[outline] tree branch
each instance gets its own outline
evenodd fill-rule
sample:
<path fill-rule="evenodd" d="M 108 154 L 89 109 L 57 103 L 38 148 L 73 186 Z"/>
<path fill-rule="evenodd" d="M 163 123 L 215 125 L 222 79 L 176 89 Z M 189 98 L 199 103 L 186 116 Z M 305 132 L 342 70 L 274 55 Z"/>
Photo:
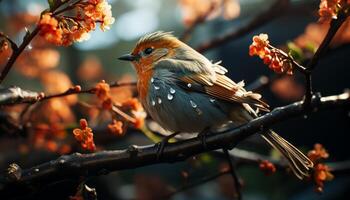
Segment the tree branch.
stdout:
<path fill-rule="evenodd" d="M 95 92 L 95 88 L 91 88 L 83 90 L 80 89 L 80 86 L 75 86 L 61 93 L 50 95 L 45 96 L 43 93 L 38 93 L 30 91 L 20 89 L 20 88 L 16 86 L 4 89 L 0 89 L 0 105 L 12 105 L 26 103 L 33 104 L 37 102 L 40 102 L 54 98 L 58 98 L 76 94 L 94 94 Z M 135 86 L 137 82 L 127 82 L 123 83 L 115 82 L 109 85 L 112 88 L 127 86 Z"/>
<path fill-rule="evenodd" d="M 223 148 L 223 152 L 224 152 L 226 158 L 229 165 L 229 171 L 233 179 L 234 183 L 235 194 L 238 200 L 241 200 L 242 198 L 241 188 L 241 184 L 239 180 L 239 178 L 236 172 L 233 162 L 234 157 L 229 154 L 229 150 L 225 148 Z"/>
<path fill-rule="evenodd" d="M 9 173 L 5 174 L 0 177 L 0 195 L 3 196 L 19 194 L 21 190 L 29 191 L 34 186 L 44 185 L 56 180 L 61 180 L 83 176 L 89 176 L 105 174 L 112 171 L 135 168 L 159 163 L 176 162 L 180 161 L 197 154 L 225 147 L 233 148 L 241 141 L 267 127 L 290 118 L 303 115 L 307 112 L 303 108 L 303 102 L 299 101 L 292 104 L 274 109 L 273 111 L 255 119 L 246 124 L 231 130 L 219 133 L 214 133 L 207 137 L 205 148 L 199 138 L 192 138 L 187 140 L 174 143 L 170 143 L 165 147 L 162 159 L 158 161 L 157 156 L 158 145 L 138 146 L 132 146 L 123 150 L 105 151 L 89 154 L 81 154 L 77 153 L 69 155 L 64 155 L 55 160 L 50 161 L 28 169 L 21 170 L 21 176 L 15 179 L 11 177 Z M 310 105 L 313 109 L 309 112 L 316 112 L 329 109 L 350 107 L 350 91 L 339 95 L 324 97 L 317 99 L 313 99 Z"/>
<path fill-rule="evenodd" d="M 334 37 L 338 30 L 344 22 L 348 16 L 344 13 L 340 12 L 338 18 L 331 21 L 330 27 L 325 37 L 314 55 L 310 61 L 307 65 L 307 69 L 310 71 L 313 70 L 318 63 L 321 58 L 328 49 L 329 45 Z"/>
<path fill-rule="evenodd" d="M 331 42 L 333 38 L 336 34 L 338 30 L 345 21 L 347 18 L 349 14 L 345 13 L 342 9 L 338 14 L 338 18 L 331 21 L 330 27 L 325 37 L 318 48 L 316 52 L 310 61 L 307 65 L 306 69 L 304 71 L 305 78 L 306 84 L 305 98 L 304 100 L 305 104 L 305 108 L 308 108 L 311 100 L 313 91 L 312 88 L 312 79 L 311 74 L 321 58 L 328 49 Z"/>

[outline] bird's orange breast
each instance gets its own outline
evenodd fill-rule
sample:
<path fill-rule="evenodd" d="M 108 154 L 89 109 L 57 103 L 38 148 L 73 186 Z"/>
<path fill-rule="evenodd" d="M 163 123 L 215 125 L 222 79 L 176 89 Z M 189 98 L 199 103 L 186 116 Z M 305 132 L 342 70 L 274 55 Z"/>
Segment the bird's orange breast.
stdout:
<path fill-rule="evenodd" d="M 140 99 L 143 101 L 145 100 L 148 94 L 149 86 L 150 81 L 153 75 L 153 70 L 149 70 L 147 71 L 138 73 L 138 78 L 137 87 Z"/>

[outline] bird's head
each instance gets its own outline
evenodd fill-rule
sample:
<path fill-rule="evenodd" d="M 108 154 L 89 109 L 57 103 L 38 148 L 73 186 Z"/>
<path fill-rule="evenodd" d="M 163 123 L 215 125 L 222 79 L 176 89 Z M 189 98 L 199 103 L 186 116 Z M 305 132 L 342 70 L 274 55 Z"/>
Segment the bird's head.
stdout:
<path fill-rule="evenodd" d="M 130 54 L 126 54 L 118 58 L 121 60 L 131 61 L 134 66 L 138 72 L 143 72 L 153 68 L 153 65 L 157 62 L 163 59 L 176 58 L 180 58 L 184 51 L 184 49 L 189 49 L 189 47 L 174 36 L 169 32 L 158 31 L 153 33 L 148 34 L 143 37 L 137 42 L 136 46 Z"/>

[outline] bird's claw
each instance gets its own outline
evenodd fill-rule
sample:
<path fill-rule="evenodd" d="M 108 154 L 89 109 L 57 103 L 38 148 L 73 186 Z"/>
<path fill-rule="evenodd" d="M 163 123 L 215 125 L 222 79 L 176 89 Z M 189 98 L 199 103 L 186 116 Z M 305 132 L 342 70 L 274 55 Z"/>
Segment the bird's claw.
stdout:
<path fill-rule="evenodd" d="M 164 138 L 162 141 L 157 143 L 157 160 L 160 160 L 164 151 L 164 149 L 166 145 L 167 144 L 169 139 L 168 138 Z"/>
<path fill-rule="evenodd" d="M 168 144 L 170 139 L 174 137 L 178 134 L 180 133 L 178 132 L 174 132 L 176 133 L 173 133 L 163 138 L 162 141 L 161 141 L 155 145 L 157 145 L 157 160 L 160 160 L 164 151 L 164 149 L 166 145 L 167 144 Z"/>
<path fill-rule="evenodd" d="M 204 130 L 198 134 L 198 137 L 201 141 L 201 143 L 205 150 L 206 148 L 207 150 L 207 145 L 206 138 L 208 134 L 208 130 L 206 129 Z"/>

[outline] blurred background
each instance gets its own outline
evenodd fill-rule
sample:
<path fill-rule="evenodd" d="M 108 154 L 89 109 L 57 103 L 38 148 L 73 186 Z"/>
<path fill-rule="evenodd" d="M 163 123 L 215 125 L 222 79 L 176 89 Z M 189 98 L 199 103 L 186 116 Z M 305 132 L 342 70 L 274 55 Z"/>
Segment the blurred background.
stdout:
<path fill-rule="evenodd" d="M 51 94 L 62 92 L 71 86 L 78 84 L 85 88 L 92 87 L 103 78 L 106 82 L 121 81 L 136 81 L 136 74 L 131 65 L 116 59 L 121 55 L 130 52 L 139 38 L 145 34 L 158 30 L 173 31 L 174 35 L 181 37 L 185 31 L 189 32 L 184 39 L 191 46 L 195 48 L 208 41 L 239 29 L 269 9 L 277 1 L 271 0 L 222 0 L 219 7 L 201 23 L 195 21 L 206 12 L 210 6 L 210 0 L 109 0 L 115 22 L 108 31 L 103 32 L 98 28 L 91 33 L 91 39 L 68 47 L 55 47 L 37 39 L 27 47 L 4 82 L 5 86 L 15 85 L 24 89 Z M 229 70 L 229 76 L 236 81 L 244 80 L 248 86 L 262 76 L 268 77 L 272 82 L 259 90 L 266 101 L 273 107 L 281 106 L 302 99 L 304 92 L 303 77 L 298 74 L 290 77 L 276 75 L 258 58 L 249 56 L 248 49 L 254 35 L 261 33 L 267 33 L 272 44 L 286 50 L 294 48 L 303 52 L 299 62 L 306 62 L 327 31 L 327 25 L 317 24 L 319 0 L 291 0 L 289 5 L 281 13 L 277 10 L 270 10 L 277 13 L 271 20 L 239 38 L 228 41 L 203 53 L 214 62 L 221 60 L 223 65 Z M 130 144 L 142 145 L 153 143 L 150 139 L 140 132 L 133 129 L 120 137 L 104 133 L 102 126 L 108 123 L 104 115 L 80 102 L 94 102 L 89 95 L 65 97 L 65 101 L 46 102 L 36 106 L 29 120 L 39 127 L 49 127 L 50 131 L 36 129 L 23 136 L 1 134 L 0 147 L 0 166 L 2 170 L 14 161 L 24 168 L 55 158 L 59 155 L 82 150 L 73 142 L 66 142 L 72 138 L 72 128 L 78 127 L 79 118 L 87 118 L 95 131 L 95 140 L 98 150 L 126 148 Z M 143 167 L 135 170 L 127 170 L 89 179 L 86 184 L 97 189 L 98 199 L 143 199 L 161 199 L 164 194 L 186 183 L 195 181 L 206 175 L 214 174 L 227 165 L 225 160 L 209 154 L 203 154 L 184 162 Z M 306 151 L 311 149 L 315 143 L 322 143 L 330 153 L 330 161 L 342 161 L 350 159 L 349 152 L 347 148 L 350 128 L 350 110 L 331 110 L 282 122 L 273 127 L 277 132 L 297 146 Z M 267 177 L 259 169 L 258 165 L 239 166 L 238 173 L 243 182 L 243 197 L 247 200 L 286 199 L 346 199 L 350 194 L 350 176 L 345 174 L 326 184 L 323 194 L 317 194 L 311 182 L 301 182 L 281 170 Z M 350 86 L 349 72 L 350 54 L 350 27 L 347 23 L 333 42 L 327 56 L 322 58 L 313 75 L 313 85 L 315 90 L 323 95 L 339 94 Z M 7 33 L 15 42 L 20 43 L 27 27 L 30 31 L 37 21 L 41 11 L 48 7 L 46 0 L 0 0 L 0 31 Z M 234 194 L 232 181 L 229 174 L 194 188 L 176 194 L 171 198 L 176 200 L 195 199 L 207 200 L 220 199 L 232 199 Z M 76 181 L 47 186 L 36 198 L 45 198 L 49 193 L 51 199 L 66 199 L 76 193 Z M 243 143 L 238 147 L 274 156 L 262 141 L 253 138 Z M 133 95 L 132 89 L 113 88 L 113 98 L 119 100 Z M 2 110 L 17 117 L 24 106 L 7 106 Z M 7 52 L 0 54 L 0 66 L 5 65 Z"/>

